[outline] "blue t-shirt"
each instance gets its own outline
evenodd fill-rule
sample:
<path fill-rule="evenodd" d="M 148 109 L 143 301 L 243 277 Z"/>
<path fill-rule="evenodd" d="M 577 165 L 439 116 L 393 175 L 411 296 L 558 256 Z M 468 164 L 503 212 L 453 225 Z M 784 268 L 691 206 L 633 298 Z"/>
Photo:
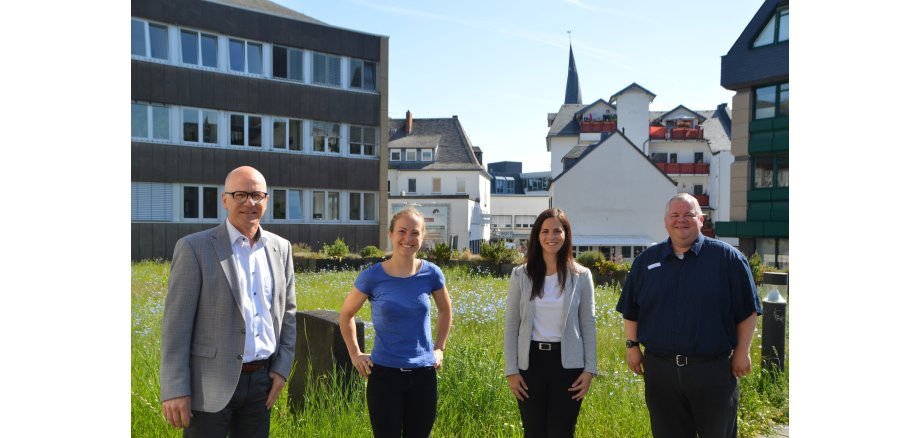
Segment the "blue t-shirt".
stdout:
<path fill-rule="evenodd" d="M 734 348 L 738 342 L 736 325 L 754 312 L 762 315 L 762 308 L 747 260 L 738 250 L 723 242 L 700 235 L 681 261 L 675 254 L 669 239 L 645 250 L 634 261 L 616 308 L 627 319 L 638 323 L 637 340 L 652 352 L 664 354 L 711 355 L 725 352 Z"/>
<path fill-rule="evenodd" d="M 372 363 L 394 368 L 414 368 L 434 365 L 433 345 L 430 321 L 430 296 L 432 292 L 442 289 L 445 285 L 445 278 L 439 267 L 422 259 L 422 264 L 417 274 L 404 278 L 390 276 L 384 270 L 381 263 L 377 263 L 359 274 L 353 286 L 368 296 L 371 303 L 371 313 L 375 334 L 374 346 L 371 355 Z"/>

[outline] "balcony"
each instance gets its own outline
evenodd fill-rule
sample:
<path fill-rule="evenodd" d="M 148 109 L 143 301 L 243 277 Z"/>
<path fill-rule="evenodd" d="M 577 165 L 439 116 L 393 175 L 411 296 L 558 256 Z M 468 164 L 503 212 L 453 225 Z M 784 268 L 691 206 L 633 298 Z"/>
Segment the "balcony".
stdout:
<path fill-rule="evenodd" d="M 709 196 L 705 194 L 700 194 L 702 195 L 692 195 L 698 202 L 701 207 L 705 207 L 709 206 Z"/>
<path fill-rule="evenodd" d="M 579 122 L 580 130 L 581 133 L 590 133 L 611 132 L 617 130 L 617 122 L 614 120 L 609 120 L 605 121 L 583 121 Z"/>
<path fill-rule="evenodd" d="M 649 135 L 650 139 L 667 140 L 703 140 L 703 128 L 699 127 L 694 128 L 655 126 L 649 126 Z"/>
<path fill-rule="evenodd" d="M 663 172 L 667 174 L 685 174 L 704 175 L 709 174 L 709 163 L 655 163 L 656 166 Z"/>

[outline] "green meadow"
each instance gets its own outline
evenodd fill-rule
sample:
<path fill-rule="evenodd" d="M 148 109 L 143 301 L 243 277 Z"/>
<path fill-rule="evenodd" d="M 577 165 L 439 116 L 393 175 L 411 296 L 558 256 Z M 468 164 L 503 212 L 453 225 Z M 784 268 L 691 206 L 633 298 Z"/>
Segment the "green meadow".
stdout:
<path fill-rule="evenodd" d="M 439 374 L 439 403 L 432 437 L 523 437 L 516 404 L 503 375 L 503 315 L 508 279 L 470 272 L 463 268 L 445 269 L 448 290 L 453 302 L 454 323 L 447 344 L 444 365 Z M 598 330 L 598 363 L 600 374 L 594 381 L 579 416 L 577 437 L 640 437 L 651 436 L 644 400 L 642 378 L 631 373 L 625 364 L 623 322 L 615 307 L 621 291 L 616 286 L 596 288 L 596 311 Z M 131 436 L 181 436 L 181 431 L 168 426 L 160 411 L 158 377 L 161 321 L 169 271 L 169 263 L 146 261 L 132 264 Z M 319 381 L 309 393 L 302 412 L 288 409 L 286 388 L 272 410 L 271 436 L 279 437 L 372 437 L 364 399 L 363 381 L 358 379 L 346 391 L 323 389 L 340 385 Z M 788 368 L 779 375 L 760 370 L 760 338 L 758 329 L 751 352 L 755 372 L 741 380 L 740 436 L 751 437 L 767 432 L 776 424 L 787 424 L 789 412 Z M 297 310 L 338 310 L 359 271 L 332 271 L 315 273 L 296 273 Z M 373 327 L 367 325 L 365 342 L 369 352 L 373 344 Z M 370 307 L 367 303 L 357 317 L 370 322 Z M 295 373 L 305 368 L 307 364 L 295 364 Z"/>

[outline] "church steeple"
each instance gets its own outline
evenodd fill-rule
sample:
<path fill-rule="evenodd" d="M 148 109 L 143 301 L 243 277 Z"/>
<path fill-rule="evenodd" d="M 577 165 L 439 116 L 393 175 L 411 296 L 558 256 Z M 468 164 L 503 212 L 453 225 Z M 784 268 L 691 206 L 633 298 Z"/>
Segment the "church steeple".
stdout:
<path fill-rule="evenodd" d="M 582 101 L 579 82 L 572 47 L 570 42 L 570 49 L 566 90 L 564 104 L 582 104 Z"/>

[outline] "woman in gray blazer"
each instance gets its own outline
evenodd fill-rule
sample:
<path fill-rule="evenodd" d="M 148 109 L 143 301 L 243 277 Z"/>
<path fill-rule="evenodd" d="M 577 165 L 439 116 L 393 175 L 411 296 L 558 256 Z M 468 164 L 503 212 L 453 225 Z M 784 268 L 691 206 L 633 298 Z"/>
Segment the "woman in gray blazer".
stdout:
<path fill-rule="evenodd" d="M 593 281 L 590 271 L 573 260 L 571 226 L 564 212 L 556 207 L 542 211 L 533 225 L 528 246 L 526 264 L 516 267 L 511 274 L 505 317 L 504 339 L 505 374 L 510 388 L 517 400 L 526 437 L 553 437 L 574 436 L 580 406 L 597 372 L 596 351 L 596 331 Z"/>

